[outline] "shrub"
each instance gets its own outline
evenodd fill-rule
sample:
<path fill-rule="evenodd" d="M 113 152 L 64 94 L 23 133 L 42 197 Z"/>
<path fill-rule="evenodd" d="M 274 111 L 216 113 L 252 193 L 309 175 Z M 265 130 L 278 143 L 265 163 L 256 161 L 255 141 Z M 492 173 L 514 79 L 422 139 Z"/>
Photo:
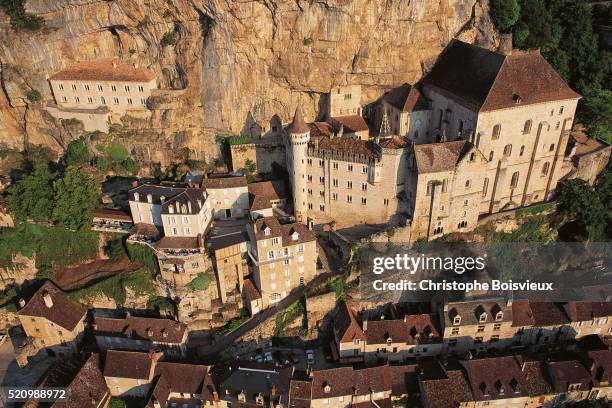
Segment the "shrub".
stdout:
<path fill-rule="evenodd" d="M 105 172 L 108 170 L 110 164 L 108 159 L 104 156 L 96 156 L 95 166 L 98 171 Z"/>
<path fill-rule="evenodd" d="M 172 31 L 166 32 L 162 37 L 160 41 L 160 46 L 164 47 L 176 44 L 178 35 L 176 31 L 174 30 Z"/>
<path fill-rule="evenodd" d="M 127 252 L 124 245 L 123 240 L 120 236 L 119 238 L 113 240 L 109 242 L 105 248 L 105 252 L 108 257 L 113 260 L 117 260 L 121 259 L 126 256 L 127 256 Z"/>
<path fill-rule="evenodd" d="M 82 139 L 77 139 L 70 142 L 67 148 L 65 159 L 67 166 L 76 166 L 84 164 L 88 162 L 89 160 L 88 150 L 84 140 Z"/>
<path fill-rule="evenodd" d="M 209 287 L 210 279 L 207 273 L 201 273 L 189 283 L 189 286 L 194 290 L 205 290 Z"/>
<path fill-rule="evenodd" d="M 112 143 L 107 146 L 105 150 L 107 155 L 111 161 L 115 163 L 119 163 L 123 161 L 129 157 L 129 153 L 126 147 L 119 143 Z"/>
<path fill-rule="evenodd" d="M 26 96 L 29 101 L 34 102 L 38 102 L 42 100 L 42 96 L 40 92 L 38 90 L 34 89 L 30 89 L 27 93 Z"/>
<path fill-rule="evenodd" d="M 38 31 L 45 27 L 45 22 L 43 18 L 27 12 L 25 10 L 24 4 L 26 0 L 0 0 L 0 7 L 10 18 L 10 25 L 16 30 Z"/>
<path fill-rule="evenodd" d="M 128 158 L 123 161 L 122 166 L 129 172 L 133 175 L 137 174 L 139 170 L 139 165 L 136 161 L 131 158 Z"/>
<path fill-rule="evenodd" d="M 313 44 L 314 40 L 310 37 L 306 37 L 304 38 L 303 39 L 303 45 L 306 46 Z"/>

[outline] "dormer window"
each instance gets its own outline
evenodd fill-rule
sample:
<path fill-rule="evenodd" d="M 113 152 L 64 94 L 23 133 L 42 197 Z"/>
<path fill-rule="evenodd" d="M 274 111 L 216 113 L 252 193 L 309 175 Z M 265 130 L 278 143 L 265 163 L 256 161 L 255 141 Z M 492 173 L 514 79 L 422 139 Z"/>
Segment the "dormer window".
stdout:
<path fill-rule="evenodd" d="M 485 382 L 482 382 L 479 386 L 479 388 L 481 392 L 484 396 L 489 396 L 489 394 L 487 386 Z"/>
<path fill-rule="evenodd" d="M 140 193 L 136 192 L 134 194 L 134 199 L 137 201 L 139 201 L 139 194 Z"/>
<path fill-rule="evenodd" d="M 174 208 L 171 204 L 168 208 L 170 214 L 174 214 Z"/>
<path fill-rule="evenodd" d="M 147 194 L 147 201 L 148 203 L 152 203 L 153 202 L 153 198 L 151 194 Z"/>
<path fill-rule="evenodd" d="M 498 394 L 500 395 L 504 394 L 504 388 L 500 380 L 497 380 L 495 384 L 495 388 L 496 388 Z"/>
<path fill-rule="evenodd" d="M 246 396 L 244 392 L 245 391 L 241 391 L 238 395 L 238 400 L 241 402 L 246 402 Z"/>
<path fill-rule="evenodd" d="M 392 340 L 390 337 L 386 339 L 386 343 L 389 347 L 391 345 L 392 341 Z"/>
<path fill-rule="evenodd" d="M 269 236 L 271 234 L 271 230 L 270 228 L 266 226 L 264 229 L 264 235 Z"/>
<path fill-rule="evenodd" d="M 262 406 L 264 405 L 264 399 L 261 393 L 259 393 L 256 397 L 256 404 Z"/>
<path fill-rule="evenodd" d="M 299 234 L 296 232 L 295 231 L 292 235 L 292 239 L 293 241 L 297 241 L 299 238 Z"/>
<path fill-rule="evenodd" d="M 495 318 L 497 322 L 498 321 L 499 321 L 503 319 L 503 313 L 502 311 L 498 311 Z"/>
<path fill-rule="evenodd" d="M 329 384 L 326 382 L 323 383 L 323 388 L 325 393 L 329 393 L 331 392 L 331 388 L 330 384 Z"/>
<path fill-rule="evenodd" d="M 518 383 L 516 379 L 513 378 L 510 382 L 510 386 L 512 390 L 514 393 L 518 393 L 520 392 L 520 388 Z"/>
<path fill-rule="evenodd" d="M 479 322 L 482 323 L 486 322 L 487 318 L 487 316 L 485 312 L 482 312 L 479 316 Z"/>
<path fill-rule="evenodd" d="M 160 202 L 163 204 L 165 201 L 165 196 L 160 196 Z"/>
<path fill-rule="evenodd" d="M 457 325 L 461 324 L 461 317 L 457 315 L 457 316 L 454 317 L 453 321 L 453 325 Z"/>

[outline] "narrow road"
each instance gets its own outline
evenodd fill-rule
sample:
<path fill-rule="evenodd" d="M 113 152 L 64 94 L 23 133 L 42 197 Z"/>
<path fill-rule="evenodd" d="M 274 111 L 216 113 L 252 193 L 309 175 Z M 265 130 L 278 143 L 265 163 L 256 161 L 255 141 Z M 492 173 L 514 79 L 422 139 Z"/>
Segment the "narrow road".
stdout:
<path fill-rule="evenodd" d="M 324 252 L 319 245 L 319 256 L 326 272 L 322 272 L 314 279 L 306 284 L 295 289 L 286 297 L 274 305 L 269 307 L 253 317 L 234 331 L 216 340 L 215 344 L 211 345 L 210 347 L 201 349 L 200 355 L 204 357 L 212 358 L 245 334 L 257 327 L 260 324 L 277 313 L 282 311 L 302 297 L 308 289 L 318 286 L 326 280 L 338 273 L 339 270 L 334 257 L 328 256 L 328 252 Z"/>

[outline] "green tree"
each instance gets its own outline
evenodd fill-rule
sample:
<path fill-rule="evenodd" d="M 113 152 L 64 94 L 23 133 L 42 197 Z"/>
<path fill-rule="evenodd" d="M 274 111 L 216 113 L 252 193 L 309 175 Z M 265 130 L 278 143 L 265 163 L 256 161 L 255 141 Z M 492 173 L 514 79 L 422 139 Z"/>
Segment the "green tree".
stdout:
<path fill-rule="evenodd" d="M 586 89 L 580 102 L 580 109 L 578 115 L 580 120 L 586 124 L 590 135 L 607 141 L 608 143 L 612 143 L 612 91 L 604 89 L 590 87 Z"/>
<path fill-rule="evenodd" d="M 126 147 L 119 143 L 111 143 L 106 149 L 106 153 L 110 160 L 114 163 L 119 163 L 123 161 L 129 157 L 129 153 Z"/>
<path fill-rule="evenodd" d="M 65 161 L 67 166 L 76 166 L 88 163 L 89 159 L 88 150 L 84 140 L 82 139 L 78 139 L 70 142 L 67 148 L 65 157 Z"/>
<path fill-rule="evenodd" d="M 520 48 L 546 48 L 553 45 L 553 29 L 552 31 L 553 21 L 552 16 L 544 0 L 521 0 L 520 7 L 520 17 L 514 28 L 514 44 Z"/>
<path fill-rule="evenodd" d="M 98 171 L 105 172 L 108 170 L 109 166 L 109 161 L 107 157 L 105 156 L 97 156 L 95 160 L 95 166 Z"/>
<path fill-rule="evenodd" d="M 53 181 L 56 175 L 49 171 L 48 166 L 39 166 L 30 174 L 26 176 L 18 183 L 12 186 L 8 190 L 7 205 L 10 211 L 16 219 L 23 220 L 30 218 L 37 222 L 41 222 L 46 220 L 50 217 L 54 202 L 54 198 Z"/>
<path fill-rule="evenodd" d="M 490 11 L 497 28 L 501 31 L 506 32 L 510 30 L 518 20 L 520 13 L 520 6 L 518 0 L 490 0 Z"/>
<path fill-rule="evenodd" d="M 55 194 L 55 206 L 52 213 L 53 219 L 58 224 L 74 230 L 90 227 L 93 215 L 93 210 L 97 204 L 98 188 L 97 183 L 93 177 L 80 171 L 77 167 L 72 166 L 67 168 L 63 176 L 53 183 L 53 187 Z"/>
<path fill-rule="evenodd" d="M 138 173 L 139 169 L 139 165 L 136 161 L 131 158 L 127 158 L 122 162 L 122 166 L 129 172 L 134 175 Z"/>
<path fill-rule="evenodd" d="M 602 201 L 600 193 L 583 180 L 579 179 L 574 179 L 566 181 L 559 189 L 558 192 L 559 210 L 563 212 L 572 219 L 583 223 L 587 230 L 589 236 L 589 240 L 597 240 L 602 239 L 606 228 L 606 224 L 610 217 L 606 210 L 606 207 Z"/>

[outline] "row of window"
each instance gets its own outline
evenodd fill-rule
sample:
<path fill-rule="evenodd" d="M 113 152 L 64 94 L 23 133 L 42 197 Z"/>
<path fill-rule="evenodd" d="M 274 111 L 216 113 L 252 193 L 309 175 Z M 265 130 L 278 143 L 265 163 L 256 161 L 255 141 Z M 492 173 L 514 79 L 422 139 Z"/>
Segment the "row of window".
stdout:
<path fill-rule="evenodd" d="M 332 166 L 334 170 L 338 170 L 339 168 L 339 163 L 337 162 L 332 162 Z M 354 166 L 352 163 L 351 164 L 347 164 L 347 171 L 352 172 L 353 172 Z M 323 167 L 324 165 L 324 160 L 320 159 L 319 158 L 318 163 L 319 167 Z M 368 170 L 367 166 L 362 166 L 362 173 L 366 173 L 369 171 Z M 307 165 L 312 166 L 313 161 L 311 158 L 307 159 Z"/>
<path fill-rule="evenodd" d="M 526 135 L 531 133 L 533 123 L 531 119 L 524 121 L 523 131 L 522 129 L 522 134 Z M 492 139 L 495 140 L 499 138 L 501 133 L 501 124 L 496 124 L 493 128 L 492 135 Z M 559 130 L 560 126 L 560 121 L 557 121 L 555 125 L 555 130 Z M 563 107 L 561 107 L 559 113 L 560 114 L 564 113 L 563 112 Z M 554 111 L 550 113 L 552 117 L 552 114 Z"/>
<path fill-rule="evenodd" d="M 333 179 L 332 183 L 334 188 L 335 187 L 339 187 L 339 183 L 338 179 Z M 363 191 L 367 191 L 367 183 L 361 183 L 361 190 Z M 347 189 L 352 189 L 353 185 L 353 181 L 347 181 Z M 319 177 L 319 180 L 320 184 L 324 184 L 325 180 L 325 178 L 323 177 Z M 310 175 L 309 174 L 307 178 L 308 182 L 312 182 L 312 176 Z M 309 190 L 309 194 L 312 194 L 312 190 L 310 188 Z"/>
<path fill-rule="evenodd" d="M 98 92 L 104 92 L 104 86 L 100 84 L 96 84 L 96 88 Z M 138 84 L 137 89 L 139 93 L 143 93 L 144 91 L 144 87 L 143 85 L 139 85 Z M 90 91 L 91 88 L 89 84 L 84 84 L 82 88 L 86 91 Z M 126 84 L 125 86 L 124 84 L 124 91 L 126 92 L 130 92 L 131 90 L 131 86 Z M 117 86 L 115 85 L 110 85 L 110 88 L 112 92 L 117 92 Z M 78 88 L 76 84 L 71 84 L 71 89 L 76 92 Z M 60 83 L 59 85 L 58 83 L 58 89 L 60 90 L 64 90 L 64 85 Z"/>
<path fill-rule="evenodd" d="M 113 97 L 113 105 L 119 105 L 121 99 L 117 97 Z M 94 97 L 87 97 L 86 99 L 88 104 L 94 104 Z M 126 100 L 128 105 L 133 105 L 135 101 L 131 98 L 129 96 Z M 100 102 L 103 106 L 107 104 L 106 98 L 102 96 L 100 98 Z M 61 96 L 62 102 L 66 103 L 70 102 L 66 96 Z M 146 98 L 140 98 L 140 105 L 146 105 Z M 75 95 L 74 100 L 77 104 L 81 102 L 80 97 Z"/>

